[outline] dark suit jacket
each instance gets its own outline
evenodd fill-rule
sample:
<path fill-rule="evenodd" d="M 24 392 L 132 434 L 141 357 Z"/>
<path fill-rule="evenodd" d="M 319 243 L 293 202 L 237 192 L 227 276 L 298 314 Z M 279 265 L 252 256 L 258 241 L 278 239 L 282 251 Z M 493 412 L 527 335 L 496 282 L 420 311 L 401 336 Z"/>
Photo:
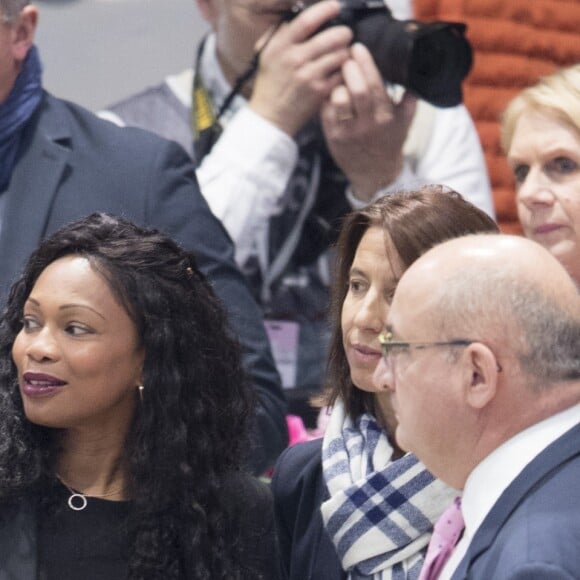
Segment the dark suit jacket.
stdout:
<path fill-rule="evenodd" d="M 243 580 L 278 580 L 278 559 L 273 522 L 271 493 L 268 487 L 256 479 L 238 473 L 226 481 L 223 494 L 224 504 L 232 522 L 238 522 L 233 533 L 240 537 L 243 557 L 240 567 L 243 571 Z M 37 523 L 35 511 L 30 501 L 22 500 L 18 503 L 0 506 L 0 580 L 36 580 L 38 572 L 37 549 Z"/>
<path fill-rule="evenodd" d="M 567 432 L 533 460 L 502 494 L 476 533 L 463 560 L 453 576 L 453 580 L 468 578 L 472 580 L 544 580 L 553 579 L 570 580 L 580 578 L 580 424 Z"/>
<path fill-rule="evenodd" d="M 17 277 L 29 255 L 42 239 L 67 223 L 97 211 L 120 215 L 138 224 L 164 231 L 197 256 L 200 269 L 207 275 L 229 312 L 231 322 L 244 348 L 245 364 L 253 381 L 259 403 L 257 450 L 251 455 L 254 472 L 261 472 L 272 464 L 287 442 L 284 396 L 262 323 L 262 315 L 234 261 L 232 243 L 221 224 L 210 211 L 199 190 L 191 160 L 179 145 L 142 130 L 130 128 L 122 129 L 77 106 L 55 98 L 45 93 L 41 103 L 24 130 L 21 152 L 7 190 L 3 224 L 0 234 L 0 304 L 5 300 L 9 287 Z"/>
<path fill-rule="evenodd" d="M 322 473 L 322 459 L 321 454 L 322 438 L 313 441 L 292 446 L 281 455 L 275 467 L 272 482 L 272 489 L 274 496 L 274 507 L 281 562 L 281 578 L 289 580 L 346 580 L 346 574 L 343 570 L 334 546 L 325 530 L 320 510 L 321 503 L 329 497 Z"/>

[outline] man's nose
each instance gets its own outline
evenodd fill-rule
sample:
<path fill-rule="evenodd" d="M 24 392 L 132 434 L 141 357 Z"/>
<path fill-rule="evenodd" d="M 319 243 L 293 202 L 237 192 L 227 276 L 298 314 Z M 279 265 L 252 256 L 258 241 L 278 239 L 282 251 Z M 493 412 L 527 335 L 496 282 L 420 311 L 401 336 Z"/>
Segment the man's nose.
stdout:
<path fill-rule="evenodd" d="M 373 383 L 375 387 L 379 390 L 383 391 L 390 390 L 394 390 L 394 385 L 392 369 L 390 364 L 386 361 L 384 357 L 381 358 L 375 369 L 373 376 Z"/>

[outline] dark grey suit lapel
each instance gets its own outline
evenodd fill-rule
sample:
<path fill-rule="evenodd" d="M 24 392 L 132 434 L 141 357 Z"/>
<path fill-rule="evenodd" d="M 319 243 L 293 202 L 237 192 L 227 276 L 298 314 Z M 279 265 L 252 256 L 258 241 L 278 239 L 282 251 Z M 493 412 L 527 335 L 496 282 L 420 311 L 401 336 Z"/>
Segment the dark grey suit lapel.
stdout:
<path fill-rule="evenodd" d="M 529 464 L 526 467 L 502 494 L 477 531 L 469 547 L 465 556 L 452 576 L 452 580 L 460 580 L 468 577 L 468 572 L 471 564 L 480 554 L 488 549 L 507 520 L 531 491 L 551 472 L 573 457 L 580 454 L 580 425 L 577 425 L 562 436 L 549 446 Z"/>
<path fill-rule="evenodd" d="M 70 140 L 67 118 L 51 97 L 46 95 L 26 130 L 23 145 L 23 151 L 6 192 L 6 200 L 4 220 L 0 237 L 0 303 L 3 299 L 10 285 L 18 275 L 26 259 L 37 246 L 44 234 L 51 206 L 66 167 L 70 152 L 69 144 Z"/>
<path fill-rule="evenodd" d="M 32 507 L 27 502 L 20 505 L 3 508 L 0 512 L 0 580 L 37 580 L 37 531 L 36 518 Z"/>

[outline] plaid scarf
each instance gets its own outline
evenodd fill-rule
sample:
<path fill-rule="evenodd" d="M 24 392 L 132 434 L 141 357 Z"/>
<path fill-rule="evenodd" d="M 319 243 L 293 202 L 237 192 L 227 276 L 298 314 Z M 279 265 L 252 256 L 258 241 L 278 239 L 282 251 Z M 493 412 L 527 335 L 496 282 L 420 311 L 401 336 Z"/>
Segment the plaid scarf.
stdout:
<path fill-rule="evenodd" d="M 408 454 L 397 460 L 392 460 L 393 449 L 385 433 L 371 415 L 365 413 L 354 422 L 345 415 L 343 405 L 338 401 L 333 410 L 323 443 L 323 471 L 330 498 L 322 504 L 321 510 L 326 529 L 335 546 L 343 567 L 347 571 L 349 580 L 369 579 L 376 580 L 418 579 L 434 523 L 457 494 L 427 471 L 414 455 Z"/>

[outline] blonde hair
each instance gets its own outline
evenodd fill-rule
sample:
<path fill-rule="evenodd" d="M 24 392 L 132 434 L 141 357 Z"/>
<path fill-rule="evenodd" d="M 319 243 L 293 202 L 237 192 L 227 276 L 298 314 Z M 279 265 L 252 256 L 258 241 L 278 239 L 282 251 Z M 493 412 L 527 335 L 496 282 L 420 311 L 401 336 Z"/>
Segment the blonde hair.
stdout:
<path fill-rule="evenodd" d="M 501 143 L 504 153 L 508 154 L 517 123 L 523 113 L 530 111 L 539 111 L 555 117 L 565 122 L 580 132 L 580 63 L 560 70 L 553 74 L 542 78 L 538 83 L 524 90 L 509 103 L 502 116 L 501 123 Z"/>

